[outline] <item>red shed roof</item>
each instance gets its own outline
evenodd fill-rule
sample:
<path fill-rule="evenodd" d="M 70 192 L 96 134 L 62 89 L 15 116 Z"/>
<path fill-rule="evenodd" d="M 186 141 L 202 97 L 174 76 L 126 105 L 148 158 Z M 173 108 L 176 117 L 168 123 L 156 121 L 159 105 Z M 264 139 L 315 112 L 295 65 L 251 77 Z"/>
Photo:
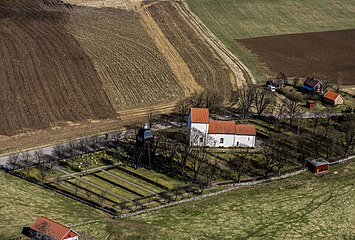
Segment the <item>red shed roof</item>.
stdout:
<path fill-rule="evenodd" d="M 327 91 L 325 95 L 324 94 L 324 98 L 335 101 L 336 99 L 340 94 L 332 91 Z"/>
<path fill-rule="evenodd" d="M 62 240 L 70 231 L 74 234 L 72 235 L 71 233 L 71 237 L 77 236 L 71 229 L 54 221 L 41 216 L 32 224 L 31 228 L 41 233 L 51 237 L 55 240 Z"/>
<path fill-rule="evenodd" d="M 206 108 L 191 108 L 190 112 L 191 116 L 191 121 L 194 123 L 208 123 L 209 121 L 209 110 Z"/>
<path fill-rule="evenodd" d="M 254 125 L 243 125 L 245 124 L 238 125 L 234 122 L 232 121 L 210 121 L 208 133 L 213 134 L 226 134 L 245 135 L 256 135 L 256 129 Z"/>

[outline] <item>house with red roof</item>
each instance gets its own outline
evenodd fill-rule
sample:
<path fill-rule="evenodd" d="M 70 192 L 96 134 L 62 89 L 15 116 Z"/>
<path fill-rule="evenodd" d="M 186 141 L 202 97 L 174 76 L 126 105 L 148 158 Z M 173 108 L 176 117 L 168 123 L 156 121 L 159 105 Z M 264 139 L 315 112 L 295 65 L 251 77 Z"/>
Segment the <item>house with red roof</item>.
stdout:
<path fill-rule="evenodd" d="M 337 92 L 331 91 L 330 90 L 326 92 L 323 97 L 324 102 L 332 105 L 336 105 L 343 104 L 344 101 L 343 98 L 340 93 L 335 93 Z"/>
<path fill-rule="evenodd" d="M 22 234 L 32 239 L 39 240 L 79 240 L 79 235 L 74 231 L 68 227 L 49 219 L 42 216 L 41 216 L 33 223 L 31 227 L 24 227 L 22 231 Z"/>
<path fill-rule="evenodd" d="M 192 108 L 189 115 L 188 122 L 189 134 L 190 140 L 190 144 L 196 146 L 223 147 L 255 147 L 256 131 L 255 125 L 243 124 L 237 124 L 233 121 L 217 121 L 209 119 L 209 112 L 207 108 Z"/>

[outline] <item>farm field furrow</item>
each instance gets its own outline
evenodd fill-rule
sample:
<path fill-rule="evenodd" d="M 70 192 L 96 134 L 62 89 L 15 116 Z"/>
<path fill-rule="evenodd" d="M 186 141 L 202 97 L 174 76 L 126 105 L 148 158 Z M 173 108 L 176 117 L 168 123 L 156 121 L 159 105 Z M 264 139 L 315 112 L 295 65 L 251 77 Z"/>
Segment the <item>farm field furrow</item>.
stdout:
<path fill-rule="evenodd" d="M 257 57 L 251 53 L 236 40 L 240 39 L 298 33 L 329 31 L 351 29 L 355 28 L 355 1 L 329 0 L 315 0 L 311 1 L 299 0 L 286 1 L 282 0 L 275 0 L 269 1 L 257 0 L 253 1 L 245 0 L 225 0 L 221 1 L 209 0 L 187 0 L 188 6 L 199 18 L 224 44 L 233 53 L 249 68 L 255 77 L 260 81 L 274 75 L 275 73 L 264 67 Z M 277 70 L 282 72 L 282 69 Z"/>
<path fill-rule="evenodd" d="M 228 66 L 218 54 L 208 44 L 204 38 L 198 34 L 177 9 L 174 2 L 162 1 L 146 6 L 147 10 L 155 21 L 158 24 L 165 36 L 176 49 L 187 64 L 196 82 L 201 86 L 205 88 L 220 89 L 218 90 L 227 95 L 232 88 L 232 82 L 234 82 L 234 75 Z"/>
<path fill-rule="evenodd" d="M 83 7 L 75 9 L 67 25 L 67 29 L 77 38 L 81 46 L 91 58 L 99 75 L 104 83 L 104 88 L 108 95 L 112 104 L 117 111 L 138 107 L 149 106 L 156 103 L 164 101 L 171 101 L 180 97 L 183 92 L 181 86 L 174 75 L 169 66 L 145 30 L 137 13 L 120 9 L 96 9 Z"/>
<path fill-rule="evenodd" d="M 20 1 L 2 1 L 0 5 L 1 18 L 0 39 L 0 48 L 3 55 L 0 61 L 2 68 L 0 72 L 0 90 L 1 94 L 0 101 L 1 108 L 0 129 L 0 135 L 12 135 L 27 129 L 38 129 L 47 128 L 59 123 L 69 121 L 73 122 L 79 121 L 115 118 L 116 114 L 109 101 L 104 91 L 98 75 L 90 60 L 72 35 L 68 34 L 64 26 L 68 18 L 68 12 L 60 5 L 54 10 L 48 11 L 37 1 L 30 5 L 26 0 Z"/>
<path fill-rule="evenodd" d="M 274 72 L 283 71 L 287 76 L 298 77 L 314 76 L 320 79 L 325 80 L 343 85 L 351 85 L 355 84 L 355 54 L 355 44 L 354 40 L 355 36 L 355 30 L 338 31 L 311 33 L 282 35 L 278 36 L 244 39 L 238 41 L 250 49 L 254 53 L 260 56 L 262 62 Z"/>

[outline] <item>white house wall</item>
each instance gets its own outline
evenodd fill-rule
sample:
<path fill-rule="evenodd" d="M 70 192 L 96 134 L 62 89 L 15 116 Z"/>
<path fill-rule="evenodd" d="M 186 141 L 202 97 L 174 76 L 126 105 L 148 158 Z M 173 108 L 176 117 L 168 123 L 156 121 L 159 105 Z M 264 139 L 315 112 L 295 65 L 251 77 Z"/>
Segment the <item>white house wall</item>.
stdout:
<path fill-rule="evenodd" d="M 245 147 L 254 147 L 255 145 L 255 136 L 243 135 L 223 134 L 208 134 L 208 136 L 214 139 L 208 146 L 215 147 L 238 147 L 236 146 Z M 220 143 L 221 138 L 223 138 L 223 143 Z"/>
<path fill-rule="evenodd" d="M 236 143 L 235 141 L 236 146 L 241 146 L 241 147 L 245 146 L 250 147 L 254 147 L 255 145 L 255 136 L 245 135 L 236 135 Z"/>
<path fill-rule="evenodd" d="M 208 124 L 204 123 L 191 123 L 190 126 L 190 144 L 193 145 L 209 145 L 207 141 L 208 141 L 207 132 L 208 134 Z M 202 142 L 199 140 L 202 136 L 203 140 Z"/>
<path fill-rule="evenodd" d="M 210 137 L 214 139 L 209 146 L 214 147 L 232 147 L 236 145 L 234 143 L 235 139 L 235 135 L 231 134 L 208 134 Z M 221 138 L 223 138 L 223 143 L 220 143 Z"/>

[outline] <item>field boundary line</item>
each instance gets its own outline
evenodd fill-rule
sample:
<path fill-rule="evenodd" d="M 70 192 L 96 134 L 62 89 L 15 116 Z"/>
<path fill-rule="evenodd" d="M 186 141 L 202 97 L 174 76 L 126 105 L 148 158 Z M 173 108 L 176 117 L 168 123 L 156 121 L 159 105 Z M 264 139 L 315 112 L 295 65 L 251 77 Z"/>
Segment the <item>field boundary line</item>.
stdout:
<path fill-rule="evenodd" d="M 153 211 L 168 207 L 174 206 L 177 205 L 184 203 L 191 202 L 203 199 L 209 197 L 232 191 L 240 188 L 244 186 L 251 186 L 269 182 L 278 180 L 297 175 L 307 171 L 306 169 L 301 170 L 280 176 L 251 182 L 230 184 L 231 188 L 221 190 L 216 192 L 204 194 L 194 197 L 181 200 L 158 206 L 153 208 L 140 210 L 130 213 L 118 215 L 118 218 L 125 218 L 137 215 L 144 213 Z M 215 187 L 213 187 L 209 189 L 213 189 Z"/>
<path fill-rule="evenodd" d="M 177 2 L 180 9 L 187 19 L 189 19 L 191 24 L 193 24 L 200 33 L 209 43 L 212 48 L 225 60 L 226 64 L 230 67 L 234 74 L 237 79 L 237 83 L 238 87 L 242 86 L 250 82 L 256 84 L 255 78 L 247 67 L 227 48 L 222 41 L 217 38 L 209 29 L 199 18 L 199 17 L 192 12 L 189 7 L 185 0 L 181 0 Z M 241 76 L 245 82 L 242 83 L 238 81 Z M 237 68 L 240 71 L 242 75 L 236 71 Z"/>

